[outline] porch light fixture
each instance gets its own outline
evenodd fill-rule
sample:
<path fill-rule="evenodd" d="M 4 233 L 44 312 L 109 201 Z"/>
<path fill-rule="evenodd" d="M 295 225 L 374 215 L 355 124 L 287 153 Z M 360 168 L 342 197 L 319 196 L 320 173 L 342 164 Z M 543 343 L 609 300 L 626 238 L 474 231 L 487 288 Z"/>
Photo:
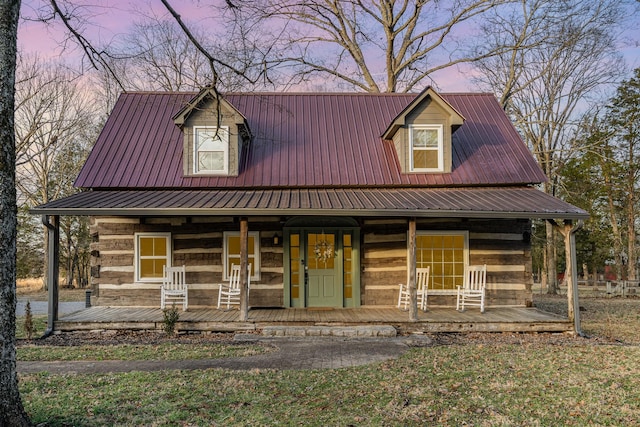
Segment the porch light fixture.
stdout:
<path fill-rule="evenodd" d="M 279 237 L 277 233 L 275 233 L 273 237 L 273 244 L 274 246 L 278 246 L 280 242 L 279 241 Z"/>

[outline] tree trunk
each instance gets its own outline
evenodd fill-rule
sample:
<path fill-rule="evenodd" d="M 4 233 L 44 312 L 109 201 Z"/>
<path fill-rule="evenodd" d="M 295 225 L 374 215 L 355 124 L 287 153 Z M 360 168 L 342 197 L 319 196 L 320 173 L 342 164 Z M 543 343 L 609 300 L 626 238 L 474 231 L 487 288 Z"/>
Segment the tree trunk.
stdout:
<path fill-rule="evenodd" d="M 636 229 L 635 230 L 636 214 L 635 209 L 633 204 L 636 200 L 632 192 L 628 197 L 630 205 L 627 208 L 627 251 L 628 255 L 627 272 L 627 280 L 637 280 L 636 271 L 637 260 Z"/>
<path fill-rule="evenodd" d="M 15 181 L 15 162 L 14 103 L 17 42 L 17 30 L 20 7 L 20 0 L 0 0 L 0 347 L 0 426 L 29 426 L 30 422 L 22 404 L 19 392 L 16 365 L 15 331 L 16 321 L 16 258 L 17 212 Z"/>

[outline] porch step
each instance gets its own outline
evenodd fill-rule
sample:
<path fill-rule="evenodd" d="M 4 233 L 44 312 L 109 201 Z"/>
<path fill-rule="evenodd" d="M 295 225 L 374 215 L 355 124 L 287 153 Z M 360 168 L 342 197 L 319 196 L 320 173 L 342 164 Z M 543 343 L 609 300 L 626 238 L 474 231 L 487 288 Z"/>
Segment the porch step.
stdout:
<path fill-rule="evenodd" d="M 262 336 L 281 337 L 301 337 L 305 336 L 314 337 L 325 337 L 329 336 L 338 337 L 396 337 L 398 331 L 393 326 L 387 325 L 367 325 L 365 326 L 265 326 L 262 330 Z"/>

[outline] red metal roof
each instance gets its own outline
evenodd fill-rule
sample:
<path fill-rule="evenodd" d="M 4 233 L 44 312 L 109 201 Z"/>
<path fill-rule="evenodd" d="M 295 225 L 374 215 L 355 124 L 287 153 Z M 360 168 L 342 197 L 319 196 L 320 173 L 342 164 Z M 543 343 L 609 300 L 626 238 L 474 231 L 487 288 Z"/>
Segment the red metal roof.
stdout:
<path fill-rule="evenodd" d="M 120 97 L 95 146 L 75 183 L 77 187 L 102 189 L 215 188 L 378 187 L 519 185 L 543 182 L 547 179 L 492 94 L 440 94 L 443 98 L 465 117 L 465 123 L 453 135 L 453 166 L 451 174 L 402 174 L 392 142 L 381 140 L 381 135 L 393 119 L 415 98 L 416 94 L 354 94 L 322 93 L 277 94 L 271 93 L 229 94 L 224 98 L 245 116 L 254 138 L 242 155 L 239 177 L 184 177 L 182 159 L 183 139 L 181 131 L 171 119 L 196 93 L 126 93 Z"/>
<path fill-rule="evenodd" d="M 135 216 L 156 215 L 160 216 L 183 215 L 263 215 L 318 215 L 351 216 L 418 217 L 516 218 L 580 219 L 589 217 L 587 212 L 531 187 L 476 187 L 472 188 L 431 188 L 377 189 L 369 188 L 238 190 L 232 189 L 210 190 L 123 190 L 85 191 L 32 209 L 31 213 L 50 215 L 130 215 Z"/>

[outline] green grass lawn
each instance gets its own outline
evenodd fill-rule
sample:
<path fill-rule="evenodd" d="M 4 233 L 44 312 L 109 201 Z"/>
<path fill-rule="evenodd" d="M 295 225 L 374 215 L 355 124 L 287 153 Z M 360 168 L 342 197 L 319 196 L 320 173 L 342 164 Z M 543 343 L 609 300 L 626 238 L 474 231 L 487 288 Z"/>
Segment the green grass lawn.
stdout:
<path fill-rule="evenodd" d="M 45 373 L 20 376 L 20 387 L 24 404 L 34 423 L 47 426 L 176 425 L 355 425 L 476 425 L 480 426 L 507 425 L 632 425 L 640 419 L 640 342 L 637 331 L 640 326 L 640 299 L 585 300 L 581 301 L 585 331 L 592 335 L 592 339 L 545 339 L 545 334 L 520 339 L 518 335 L 493 334 L 455 344 L 412 349 L 399 359 L 355 368 L 311 371 L 276 371 L 270 370 L 232 371 L 221 369 L 88 375 L 52 375 Z M 562 311 L 567 302 L 564 298 L 542 297 L 538 302 L 544 309 Z"/>

